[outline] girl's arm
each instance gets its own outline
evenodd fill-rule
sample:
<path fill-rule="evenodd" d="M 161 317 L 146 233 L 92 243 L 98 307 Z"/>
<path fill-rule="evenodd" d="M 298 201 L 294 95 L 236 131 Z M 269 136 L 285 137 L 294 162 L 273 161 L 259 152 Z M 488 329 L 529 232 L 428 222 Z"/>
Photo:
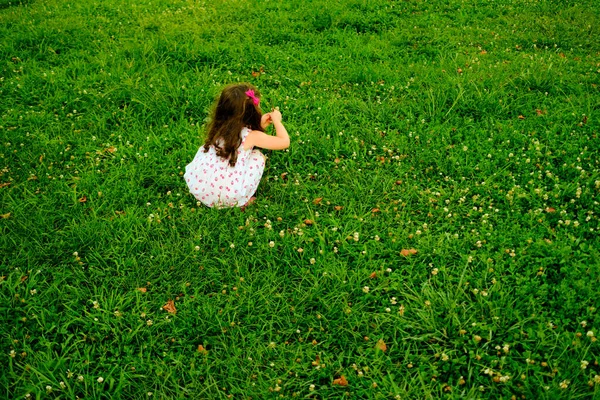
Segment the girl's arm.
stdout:
<path fill-rule="evenodd" d="M 269 113 L 270 119 L 275 128 L 276 134 L 275 136 L 268 135 L 260 131 L 251 131 L 248 135 L 244 144 L 244 148 L 247 150 L 254 146 L 271 150 L 282 150 L 288 148 L 290 144 L 289 136 L 286 129 L 281 121 L 282 117 L 278 109 Z"/>

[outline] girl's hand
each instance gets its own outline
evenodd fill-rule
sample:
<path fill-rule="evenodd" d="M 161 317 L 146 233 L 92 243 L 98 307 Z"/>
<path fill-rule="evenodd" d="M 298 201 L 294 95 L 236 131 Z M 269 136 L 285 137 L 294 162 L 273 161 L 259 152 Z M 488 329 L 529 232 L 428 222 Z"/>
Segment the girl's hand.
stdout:
<path fill-rule="evenodd" d="M 282 119 L 282 117 L 281 113 L 278 109 L 274 109 L 270 114 L 270 118 L 273 123 L 281 123 Z"/>
<path fill-rule="evenodd" d="M 264 129 L 266 129 L 272 122 L 271 114 L 269 113 L 265 113 L 267 114 L 263 114 L 261 118 L 261 127 Z"/>

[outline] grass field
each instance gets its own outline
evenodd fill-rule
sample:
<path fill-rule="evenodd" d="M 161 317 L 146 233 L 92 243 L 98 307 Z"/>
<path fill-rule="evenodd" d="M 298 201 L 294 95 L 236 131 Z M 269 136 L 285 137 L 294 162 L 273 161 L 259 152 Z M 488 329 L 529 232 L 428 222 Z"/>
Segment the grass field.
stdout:
<path fill-rule="evenodd" d="M 359 398 L 386 399 L 600 399 L 600 220 L 600 5 L 596 1 L 372 0 L 325 1 L 39 0 L 0 3 L 0 398 L 170 399 Z M 264 108 L 279 106 L 292 140 L 288 151 L 270 153 L 256 203 L 243 212 L 238 209 L 215 210 L 196 204 L 181 175 L 200 145 L 209 108 L 224 84 L 248 80 L 262 91 Z"/>

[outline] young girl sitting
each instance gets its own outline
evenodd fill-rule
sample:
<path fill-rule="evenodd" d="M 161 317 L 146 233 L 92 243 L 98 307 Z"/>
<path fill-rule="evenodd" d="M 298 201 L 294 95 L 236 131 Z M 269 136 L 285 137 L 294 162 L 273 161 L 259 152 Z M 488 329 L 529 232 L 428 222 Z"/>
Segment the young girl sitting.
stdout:
<path fill-rule="evenodd" d="M 265 167 L 265 157 L 256 147 L 274 150 L 288 149 L 290 142 L 288 134 L 281 121 L 282 117 L 278 109 L 264 115 L 259 107 L 260 95 L 257 89 L 248 84 L 235 84 L 226 87 L 222 92 L 212 113 L 205 143 L 198 151 L 193 161 L 187 165 L 184 177 L 191 192 L 199 201 L 210 207 L 243 207 L 252 201 Z M 276 136 L 267 135 L 263 132 L 271 123 L 275 126 Z"/>

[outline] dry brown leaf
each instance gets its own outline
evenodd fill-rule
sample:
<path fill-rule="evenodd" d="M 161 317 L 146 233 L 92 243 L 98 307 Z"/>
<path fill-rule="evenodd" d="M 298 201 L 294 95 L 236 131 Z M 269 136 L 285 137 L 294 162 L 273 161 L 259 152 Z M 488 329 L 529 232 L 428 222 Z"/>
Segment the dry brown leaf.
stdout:
<path fill-rule="evenodd" d="M 379 339 L 376 344 L 375 348 L 384 352 L 387 350 L 387 346 L 385 342 L 381 339 Z"/>
<path fill-rule="evenodd" d="M 3 182 L 5 183 L 0 183 L 0 188 L 2 188 L 10 185 L 12 183 L 10 182 Z"/>
<path fill-rule="evenodd" d="M 337 211 L 339 211 L 343 209 L 343 206 L 334 206 L 334 209 Z"/>
<path fill-rule="evenodd" d="M 374 272 L 370 274 L 369 278 L 372 279 L 376 278 L 377 277 L 377 273 L 375 272 Z"/>
<path fill-rule="evenodd" d="M 163 309 L 170 313 L 171 313 L 175 314 L 177 311 L 173 300 L 168 300 L 167 304 L 163 306 Z"/>
<path fill-rule="evenodd" d="M 317 198 L 313 200 L 313 203 L 316 205 L 320 204 L 322 202 L 323 198 L 321 197 L 319 198 Z"/>
<path fill-rule="evenodd" d="M 110 153 L 115 153 L 117 150 L 117 148 L 113 146 L 111 146 L 105 150 Z"/>
<path fill-rule="evenodd" d="M 313 225 L 314 222 L 313 221 L 309 219 L 305 219 L 304 222 L 305 224 L 311 226 L 309 225 Z"/>
<path fill-rule="evenodd" d="M 141 288 L 137 288 L 137 290 L 143 293 L 146 293 L 147 292 L 147 288 L 145 287 L 139 287 Z"/>
<path fill-rule="evenodd" d="M 256 77 L 260 76 L 260 72 L 257 72 L 253 71 L 251 72 L 252 76 L 256 78 Z"/>
<path fill-rule="evenodd" d="M 481 50 L 480 54 L 483 55 L 487 54 L 487 51 L 485 50 Z"/>
<path fill-rule="evenodd" d="M 378 208 L 374 208 L 370 211 L 373 213 L 381 212 L 380 211 L 380 209 Z"/>
<path fill-rule="evenodd" d="M 398 180 L 394 183 L 397 185 L 398 185 L 402 184 L 402 180 Z"/>
<path fill-rule="evenodd" d="M 545 210 L 546 212 L 551 213 L 555 212 L 556 210 L 556 209 L 551 207 L 547 207 Z"/>
<path fill-rule="evenodd" d="M 87 200 L 87 198 L 88 197 L 84 196 L 80 198 L 79 201 L 81 203 L 85 203 Z"/>
<path fill-rule="evenodd" d="M 338 164 L 339 162 L 340 164 L 340 159 L 339 158 L 335 158 L 334 161 L 334 163 Z"/>
<path fill-rule="evenodd" d="M 5 214 L 0 214 L 0 219 L 8 219 L 10 217 L 11 213 L 10 212 Z"/>
<path fill-rule="evenodd" d="M 286 179 L 287 181 L 287 176 L 288 174 L 289 173 L 285 172 L 281 174 L 281 179 L 285 181 Z"/>
<path fill-rule="evenodd" d="M 545 110 L 537 109 L 536 110 L 536 114 L 539 116 L 546 114 L 546 111 Z"/>
<path fill-rule="evenodd" d="M 463 70 L 460 68 L 458 68 L 457 71 L 459 74 L 462 74 Z"/>
<path fill-rule="evenodd" d="M 416 249 L 412 248 L 410 249 L 402 249 L 400 253 L 402 255 L 406 257 L 410 255 L 413 255 L 418 253 L 418 251 Z"/>
<path fill-rule="evenodd" d="M 25 281 L 28 277 L 27 275 L 23 276 L 22 276 L 20 280 L 21 283 Z"/>
<path fill-rule="evenodd" d="M 348 385 L 348 382 L 345 376 L 343 375 L 338 378 L 333 380 L 333 385 L 346 386 Z"/>
<path fill-rule="evenodd" d="M 519 114 L 518 119 L 523 120 L 526 118 L 522 115 L 520 115 Z"/>
<path fill-rule="evenodd" d="M 202 354 L 207 354 L 208 352 L 204 347 L 203 345 L 198 345 L 197 351 Z"/>

